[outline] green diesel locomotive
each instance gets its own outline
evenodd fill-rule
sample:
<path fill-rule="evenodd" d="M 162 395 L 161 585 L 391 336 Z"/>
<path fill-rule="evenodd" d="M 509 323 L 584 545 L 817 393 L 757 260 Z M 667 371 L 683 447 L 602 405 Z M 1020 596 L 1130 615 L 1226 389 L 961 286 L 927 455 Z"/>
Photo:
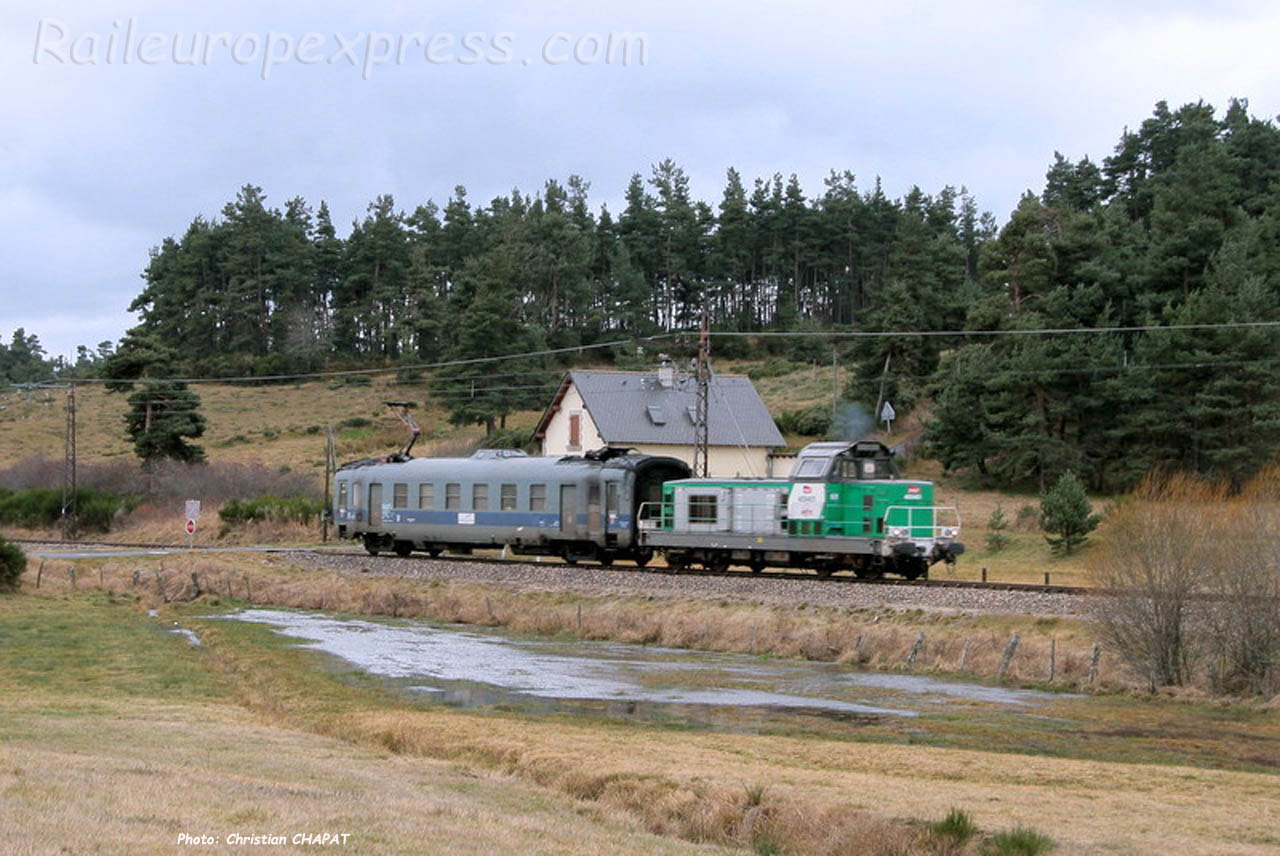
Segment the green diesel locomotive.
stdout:
<path fill-rule="evenodd" d="M 889 573 L 912 579 L 927 576 L 930 566 L 940 561 L 950 563 L 963 552 L 958 512 L 954 508 L 935 505 L 933 483 L 900 478 L 891 449 L 876 441 L 811 443 L 800 452 L 788 479 L 682 479 L 664 483 L 661 502 L 647 503 L 641 508 L 640 537 L 646 548 L 662 551 L 671 567 L 679 570 L 694 564 L 719 571 L 738 564 L 758 572 L 769 566 L 811 568 L 824 577 L 846 569 L 861 578 L 877 578 Z"/>

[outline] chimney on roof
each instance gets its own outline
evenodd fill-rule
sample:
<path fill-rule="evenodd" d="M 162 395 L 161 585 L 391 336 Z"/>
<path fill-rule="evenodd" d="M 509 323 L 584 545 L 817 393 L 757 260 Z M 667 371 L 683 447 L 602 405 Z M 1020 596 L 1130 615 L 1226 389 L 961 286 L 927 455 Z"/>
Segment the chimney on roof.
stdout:
<path fill-rule="evenodd" d="M 669 356 L 665 354 L 659 354 L 660 363 L 658 371 L 658 381 L 660 386 L 664 389 L 672 389 L 674 385 L 675 373 L 675 367 L 673 362 Z"/>

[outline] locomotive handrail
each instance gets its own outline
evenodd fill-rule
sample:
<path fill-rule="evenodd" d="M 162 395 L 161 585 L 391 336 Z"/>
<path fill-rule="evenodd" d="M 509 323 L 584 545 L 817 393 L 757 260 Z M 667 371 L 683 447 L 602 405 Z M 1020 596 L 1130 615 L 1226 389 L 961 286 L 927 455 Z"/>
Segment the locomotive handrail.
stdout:
<path fill-rule="evenodd" d="M 917 530 L 928 530 L 931 534 L 925 537 L 949 540 L 957 538 L 962 527 L 958 509 L 953 506 L 916 506 L 896 505 L 887 507 L 884 514 L 885 531 L 889 538 L 915 539 L 919 537 Z M 938 512 L 948 512 L 953 516 L 954 524 L 939 523 Z M 906 524 L 895 521 L 894 512 L 906 512 Z M 928 521 L 916 522 L 917 515 L 928 511 L 930 516 Z"/>

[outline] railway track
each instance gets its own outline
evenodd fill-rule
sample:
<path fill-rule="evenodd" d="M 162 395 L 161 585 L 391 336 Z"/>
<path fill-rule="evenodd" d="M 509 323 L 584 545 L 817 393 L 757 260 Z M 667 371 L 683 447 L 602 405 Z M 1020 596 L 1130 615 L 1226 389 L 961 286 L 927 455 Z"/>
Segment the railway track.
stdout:
<path fill-rule="evenodd" d="M 688 568 L 678 572 L 664 565 L 635 566 L 628 563 L 607 566 L 596 563 L 569 563 L 556 558 L 487 556 L 447 553 L 441 559 L 456 563 L 564 568 L 583 567 L 595 571 L 621 574 L 650 573 L 684 577 L 710 577 L 744 579 L 796 581 L 817 581 L 874 586 L 914 588 L 940 588 L 1078 595 L 1097 593 L 1089 587 L 1015 582 L 933 579 L 860 579 L 846 573 L 824 577 L 807 570 L 779 570 L 755 572 L 746 569 L 718 571 L 699 568 Z M 406 558 L 390 555 L 371 556 L 361 549 L 272 546 L 244 547 L 223 547 L 135 542 L 79 541 L 52 541 L 45 539 L 7 539 L 14 543 L 53 546 L 64 552 L 87 551 L 99 548 L 175 552 L 195 551 L 212 552 L 233 552 L 300 553 L 318 556 L 356 557 L 375 562 L 410 561 L 432 562 L 437 560 L 418 553 Z"/>

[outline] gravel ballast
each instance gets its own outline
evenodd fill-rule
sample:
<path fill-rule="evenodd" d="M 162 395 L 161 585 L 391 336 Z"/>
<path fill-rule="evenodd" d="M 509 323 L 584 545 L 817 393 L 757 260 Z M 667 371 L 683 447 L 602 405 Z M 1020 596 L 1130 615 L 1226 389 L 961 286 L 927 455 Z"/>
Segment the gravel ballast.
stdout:
<path fill-rule="evenodd" d="M 794 606 L 799 604 L 846 609 L 918 609 L 936 611 L 1052 616 L 1079 616 L 1087 613 L 1088 595 L 932 586 L 903 586 L 823 580 L 814 578 L 782 579 L 768 577 L 683 575 L 617 566 L 608 569 L 592 565 L 571 566 L 554 563 L 498 563 L 421 558 L 373 557 L 361 554 L 302 551 L 282 551 L 276 555 L 297 567 L 343 573 L 489 585 L 528 591 L 568 592 L 605 597 L 699 598 Z"/>

